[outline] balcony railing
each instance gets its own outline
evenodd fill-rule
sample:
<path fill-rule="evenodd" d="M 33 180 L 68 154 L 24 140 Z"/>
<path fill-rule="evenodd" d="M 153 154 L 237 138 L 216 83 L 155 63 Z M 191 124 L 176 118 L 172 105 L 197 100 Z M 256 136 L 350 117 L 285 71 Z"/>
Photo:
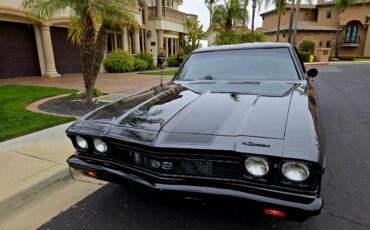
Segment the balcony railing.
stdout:
<path fill-rule="evenodd" d="M 187 14 L 183 12 L 167 7 L 162 7 L 162 19 L 172 21 L 183 24 L 185 23 L 187 18 L 192 18 L 196 19 L 198 18 L 197 15 L 191 14 Z M 157 14 L 156 7 L 148 7 L 149 11 L 149 19 L 151 20 L 158 19 Z"/>

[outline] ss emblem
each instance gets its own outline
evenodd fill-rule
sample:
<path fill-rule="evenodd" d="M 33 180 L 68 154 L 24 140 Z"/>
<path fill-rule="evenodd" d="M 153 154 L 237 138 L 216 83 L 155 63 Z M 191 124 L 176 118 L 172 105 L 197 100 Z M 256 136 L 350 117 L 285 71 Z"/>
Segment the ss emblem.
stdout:
<path fill-rule="evenodd" d="M 171 162 L 165 161 L 161 163 L 161 168 L 164 170 L 172 170 L 173 168 L 173 163 Z"/>

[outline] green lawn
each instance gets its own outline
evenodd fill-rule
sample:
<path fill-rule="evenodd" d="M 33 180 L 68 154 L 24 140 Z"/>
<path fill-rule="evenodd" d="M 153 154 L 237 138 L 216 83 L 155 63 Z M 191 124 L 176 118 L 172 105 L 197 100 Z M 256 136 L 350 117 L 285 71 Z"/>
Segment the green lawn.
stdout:
<path fill-rule="evenodd" d="M 26 106 L 30 103 L 41 99 L 61 94 L 67 93 L 73 91 L 68 89 L 53 88 L 33 86 L 13 85 L 0 85 L 0 141 L 2 141 L 26 134 L 50 127 L 65 123 L 74 120 L 74 118 L 53 116 L 31 112 L 26 110 Z"/>
<path fill-rule="evenodd" d="M 150 75 L 161 75 L 161 71 L 160 70 L 158 71 L 154 71 L 144 72 L 140 72 L 137 74 Z M 164 75 L 172 75 L 172 76 L 176 74 L 177 72 L 177 70 L 163 70 L 162 73 Z"/>

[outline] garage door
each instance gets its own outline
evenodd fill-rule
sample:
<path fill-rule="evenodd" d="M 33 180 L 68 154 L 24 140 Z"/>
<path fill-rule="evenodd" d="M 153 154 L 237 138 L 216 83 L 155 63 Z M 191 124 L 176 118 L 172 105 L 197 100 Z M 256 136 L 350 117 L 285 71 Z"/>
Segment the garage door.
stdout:
<path fill-rule="evenodd" d="M 80 59 L 79 48 L 76 46 L 71 44 L 68 40 L 68 32 L 66 28 L 51 27 L 51 35 L 53 47 L 55 62 L 57 71 L 61 74 L 72 73 L 77 73 L 81 72 Z"/>
<path fill-rule="evenodd" d="M 10 22 L 0 21 L 0 78 L 8 78 L 30 76 L 41 76 L 36 43 L 34 29 L 32 25 L 17 23 Z"/>

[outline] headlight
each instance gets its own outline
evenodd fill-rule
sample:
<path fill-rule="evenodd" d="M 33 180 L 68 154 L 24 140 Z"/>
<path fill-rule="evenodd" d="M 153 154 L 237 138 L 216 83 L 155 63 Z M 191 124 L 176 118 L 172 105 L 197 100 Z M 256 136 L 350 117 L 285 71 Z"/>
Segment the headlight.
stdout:
<path fill-rule="evenodd" d="M 77 135 L 76 138 L 76 142 L 78 146 L 82 149 L 86 149 L 88 148 L 88 144 L 86 140 L 87 139 L 82 138 L 81 136 Z"/>
<path fill-rule="evenodd" d="M 306 164 L 295 162 L 287 162 L 283 164 L 282 168 L 282 172 L 285 177 L 290 180 L 296 182 L 301 182 L 305 180 L 309 177 L 310 174 L 308 166 Z"/>
<path fill-rule="evenodd" d="M 94 142 L 94 146 L 97 151 L 103 153 L 105 153 L 107 151 L 107 147 L 106 143 L 105 143 L 99 138 L 95 138 L 93 142 Z"/>
<path fill-rule="evenodd" d="M 267 174 L 269 170 L 269 166 L 268 162 L 264 158 L 252 157 L 248 157 L 245 161 L 245 163 L 244 164 L 247 171 L 247 172 L 256 177 L 261 177 Z"/>

